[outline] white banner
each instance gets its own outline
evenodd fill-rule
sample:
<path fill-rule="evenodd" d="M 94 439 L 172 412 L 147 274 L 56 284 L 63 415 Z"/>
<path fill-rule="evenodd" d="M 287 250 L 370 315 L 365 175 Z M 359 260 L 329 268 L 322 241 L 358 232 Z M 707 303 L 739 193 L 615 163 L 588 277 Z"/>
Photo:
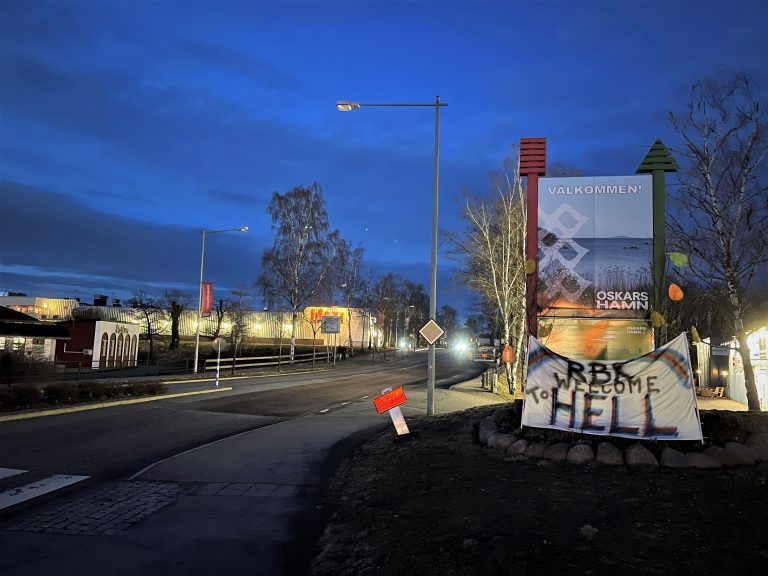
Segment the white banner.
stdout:
<path fill-rule="evenodd" d="M 535 337 L 529 337 L 527 379 L 522 420 L 523 426 L 558 429 L 582 433 L 640 439 L 681 440 L 702 440 L 702 432 L 697 408 L 687 341 L 684 332 L 668 344 L 639 358 L 620 361 L 598 361 L 570 359 L 555 353 L 545 347 Z"/>

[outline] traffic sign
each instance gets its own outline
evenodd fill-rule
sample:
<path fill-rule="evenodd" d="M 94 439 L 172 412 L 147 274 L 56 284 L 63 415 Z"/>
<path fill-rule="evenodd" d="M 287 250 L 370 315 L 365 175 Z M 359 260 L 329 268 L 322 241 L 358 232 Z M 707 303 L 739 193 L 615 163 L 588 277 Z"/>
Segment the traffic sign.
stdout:
<path fill-rule="evenodd" d="M 395 427 L 397 434 L 400 435 L 409 434 L 409 430 L 399 405 L 405 402 L 406 398 L 401 387 L 393 391 L 390 387 L 382 390 L 382 395 L 373 400 L 379 414 L 385 411 L 389 414 Z"/>
<path fill-rule="evenodd" d="M 331 315 L 322 317 L 321 322 L 321 334 L 338 334 L 340 331 L 340 316 L 329 316 Z"/>
<path fill-rule="evenodd" d="M 428 344 L 432 345 L 444 334 L 444 330 L 433 320 L 435 319 L 430 319 L 418 332 L 424 337 Z"/>
<path fill-rule="evenodd" d="M 373 401 L 379 414 L 389 410 L 406 402 L 407 399 L 401 386 L 400 387 L 373 399 Z"/>

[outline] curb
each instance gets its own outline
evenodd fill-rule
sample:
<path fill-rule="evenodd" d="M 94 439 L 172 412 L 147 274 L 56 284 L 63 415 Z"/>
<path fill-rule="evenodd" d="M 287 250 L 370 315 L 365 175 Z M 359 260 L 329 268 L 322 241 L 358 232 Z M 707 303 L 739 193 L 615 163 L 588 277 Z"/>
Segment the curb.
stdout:
<path fill-rule="evenodd" d="M 0 416 L 0 422 L 21 420 L 54 415 L 78 412 L 123 405 L 135 404 L 180 397 L 229 391 L 233 390 L 232 386 L 222 388 L 161 395 L 123 400 L 111 402 L 101 402 L 92 404 L 52 409 L 43 410 L 32 412 L 12 414 Z"/>

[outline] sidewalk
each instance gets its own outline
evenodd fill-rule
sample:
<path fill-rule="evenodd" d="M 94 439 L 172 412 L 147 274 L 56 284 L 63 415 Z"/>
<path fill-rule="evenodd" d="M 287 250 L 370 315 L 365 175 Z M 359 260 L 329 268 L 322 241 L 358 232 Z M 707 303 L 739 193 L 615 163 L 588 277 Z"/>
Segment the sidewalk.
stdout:
<path fill-rule="evenodd" d="M 327 480 L 349 450 L 377 433 L 395 434 L 389 415 L 376 413 L 370 400 L 356 402 L 339 411 L 309 416 L 264 427 L 191 450 L 155 464 L 124 481 L 98 489 L 74 499 L 0 522 L 0 571 L 4 576 L 63 575 L 148 575 L 179 576 L 220 574 L 300 575 L 315 553 L 314 545 L 326 518 L 318 505 Z M 436 415 L 498 401 L 438 388 L 435 392 Z M 426 390 L 411 390 L 403 410 L 405 417 L 424 413 Z"/>

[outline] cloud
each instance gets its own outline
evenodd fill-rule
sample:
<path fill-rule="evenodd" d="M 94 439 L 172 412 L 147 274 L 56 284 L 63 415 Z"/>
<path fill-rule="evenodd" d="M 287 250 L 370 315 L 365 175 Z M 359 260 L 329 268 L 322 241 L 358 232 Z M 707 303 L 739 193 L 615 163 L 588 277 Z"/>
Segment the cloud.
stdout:
<path fill-rule="evenodd" d="M 282 72 L 266 62 L 248 55 L 213 44 L 194 41 L 188 41 L 183 46 L 184 51 L 198 62 L 219 69 L 227 70 L 249 78 L 269 88 L 280 91 L 294 92 L 300 90 L 300 84 L 297 79 L 290 75 Z"/>
<path fill-rule="evenodd" d="M 2 203 L 0 214 L 0 245 L 2 249 L 2 289 L 14 290 L 16 285 L 25 283 L 37 286 L 36 293 L 45 294 L 49 286 L 108 286 L 129 291 L 142 290 L 157 292 L 167 287 L 179 287 L 194 294 L 199 278 L 200 230 L 188 227 L 147 222 L 108 214 L 78 203 L 72 198 L 43 189 L 0 180 L 0 196 Z M 206 279 L 225 286 L 250 285 L 258 276 L 261 253 L 267 242 L 266 238 L 250 232 L 246 234 L 222 234 L 207 238 L 205 272 Z"/>

